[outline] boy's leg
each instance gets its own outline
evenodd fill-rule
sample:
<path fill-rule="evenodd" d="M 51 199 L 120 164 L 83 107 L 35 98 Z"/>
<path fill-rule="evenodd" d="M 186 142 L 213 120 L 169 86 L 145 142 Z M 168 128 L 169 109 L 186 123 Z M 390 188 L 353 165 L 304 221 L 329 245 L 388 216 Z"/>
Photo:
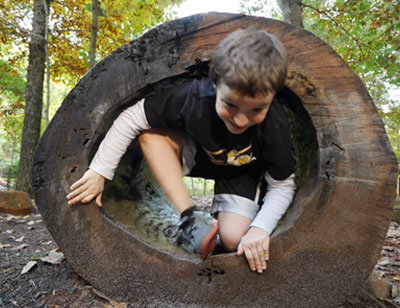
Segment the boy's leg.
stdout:
<path fill-rule="evenodd" d="M 218 221 L 220 238 L 224 248 L 228 251 L 236 251 L 239 244 L 242 238 L 247 232 L 250 224 L 252 220 L 251 219 L 235 213 L 229 212 L 222 212 L 222 211 L 218 213 Z"/>
<path fill-rule="evenodd" d="M 218 175 L 215 180 L 215 192 L 212 209 L 212 213 L 218 216 L 219 231 L 222 244 L 226 251 L 236 251 L 241 240 L 248 231 L 251 223 L 259 210 L 258 202 L 260 197 L 260 187 L 263 182 L 262 169 L 257 163 L 238 167 L 218 167 Z"/>
<path fill-rule="evenodd" d="M 156 179 L 166 195 L 176 208 L 179 213 L 181 213 L 192 206 L 186 187 L 183 181 L 183 172 L 181 160 L 183 148 L 183 141 L 181 135 L 177 132 L 173 130 L 157 129 L 151 129 L 142 133 L 138 138 L 142 151 Z"/>
<path fill-rule="evenodd" d="M 187 243 L 191 246 L 193 251 L 201 255 L 204 259 L 211 253 L 214 248 L 218 233 L 218 226 L 210 224 L 210 221 L 205 218 L 194 211 L 185 185 L 183 179 L 182 157 L 184 145 L 183 136 L 177 131 L 166 129 L 152 129 L 142 133 L 138 139 L 143 153 L 157 181 L 169 199 L 174 205 L 181 215 L 181 219 L 179 228 L 181 231 L 178 241 Z"/>

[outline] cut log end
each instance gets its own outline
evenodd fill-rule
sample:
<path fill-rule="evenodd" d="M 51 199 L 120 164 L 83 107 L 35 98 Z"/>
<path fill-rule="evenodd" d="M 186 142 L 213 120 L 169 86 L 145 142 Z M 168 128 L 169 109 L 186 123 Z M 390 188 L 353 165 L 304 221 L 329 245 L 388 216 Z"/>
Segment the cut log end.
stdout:
<path fill-rule="evenodd" d="M 396 189 L 397 163 L 378 113 L 360 80 L 330 47 L 308 32 L 276 20 L 239 15 L 209 13 L 169 22 L 151 30 L 142 37 L 118 49 L 94 67 L 77 85 L 66 98 L 38 145 L 34 158 L 32 178 L 36 202 L 49 230 L 75 270 L 95 287 L 108 294 L 136 302 L 143 306 L 188 307 L 244 307 L 250 302 L 256 307 L 307 307 L 335 307 L 343 303 L 347 295 L 356 292 L 367 278 L 377 259 L 390 222 Z M 102 135 L 119 112 L 140 98 L 205 71 L 203 61 L 209 60 L 219 41 L 233 30 L 248 27 L 262 28 L 276 35 L 288 50 L 289 72 L 283 96 L 287 97 L 285 105 L 292 129 L 298 188 L 291 210 L 271 241 L 271 257 L 267 273 L 258 276 L 250 272 L 245 259 L 229 254 L 209 258 L 205 261 L 177 249 L 172 244 L 176 219 L 170 207 L 164 207 L 165 200 L 144 166 L 137 143 L 132 144 L 118 170 L 115 180 L 106 186 L 104 211 L 99 210 L 95 205 L 68 207 L 65 199 L 71 184 L 84 173 Z M 147 234 L 158 240 L 153 242 Z"/>

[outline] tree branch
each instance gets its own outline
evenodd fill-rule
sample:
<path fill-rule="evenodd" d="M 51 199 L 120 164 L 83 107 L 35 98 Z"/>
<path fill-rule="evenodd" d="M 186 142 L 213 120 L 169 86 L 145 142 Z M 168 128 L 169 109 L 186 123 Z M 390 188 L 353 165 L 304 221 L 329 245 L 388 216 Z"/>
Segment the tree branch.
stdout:
<path fill-rule="evenodd" d="M 371 46 L 361 41 L 360 41 L 356 38 L 347 30 L 342 26 L 332 17 L 325 11 L 320 10 L 308 4 L 304 4 L 302 1 L 301 5 L 304 7 L 307 7 L 325 16 L 330 20 L 338 27 L 343 31 L 350 37 L 360 45 L 361 45 L 370 49 L 379 54 L 379 51 L 374 48 Z"/>
<path fill-rule="evenodd" d="M 14 30 L 13 30 L 10 32 L 9 33 L 22 37 L 30 35 L 28 34 L 31 32 L 21 27 L 17 24 L 15 24 L 1 17 L 0 18 L 0 24 L 4 25 L 5 26 L 12 27 L 7 29 L 17 29 L 21 32 L 24 34 L 22 34 L 20 33 Z"/>

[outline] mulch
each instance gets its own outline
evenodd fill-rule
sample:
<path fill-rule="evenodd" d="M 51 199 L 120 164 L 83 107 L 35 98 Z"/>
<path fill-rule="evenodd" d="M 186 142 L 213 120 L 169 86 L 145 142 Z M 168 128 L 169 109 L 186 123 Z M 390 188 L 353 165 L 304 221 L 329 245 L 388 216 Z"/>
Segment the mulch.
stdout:
<path fill-rule="evenodd" d="M 123 303 L 114 301 L 92 287 L 85 281 L 77 275 L 66 259 L 54 264 L 41 260 L 57 249 L 56 244 L 47 230 L 39 214 L 31 214 L 24 216 L 15 216 L 8 214 L 0 214 L 0 308 L 23 307 L 37 307 L 56 308 L 60 307 L 77 308 L 93 307 L 110 308 L 130 308 L 138 306 L 131 303 Z M 393 286 L 400 285 L 400 250 L 397 246 L 400 242 L 400 226 L 396 223 L 392 223 L 382 253 L 382 257 L 378 262 L 375 269 L 379 275 Z M 378 307 L 389 308 L 399 307 L 400 298 L 378 299 L 364 288 L 360 293 L 347 301 L 339 308 L 374 308 Z M 32 261 L 37 262 L 27 273 L 21 273 L 26 265 Z"/>

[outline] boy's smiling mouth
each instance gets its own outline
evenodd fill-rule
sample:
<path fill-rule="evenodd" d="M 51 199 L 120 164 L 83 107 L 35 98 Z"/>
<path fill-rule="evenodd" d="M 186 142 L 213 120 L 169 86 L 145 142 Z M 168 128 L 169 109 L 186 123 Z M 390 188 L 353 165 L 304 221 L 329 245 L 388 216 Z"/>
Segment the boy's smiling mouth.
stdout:
<path fill-rule="evenodd" d="M 234 123 L 233 121 L 229 120 L 228 119 L 229 126 L 231 126 L 231 129 L 229 129 L 229 127 L 227 127 L 230 132 L 236 134 L 243 133 L 249 126 L 247 125 L 243 126 L 239 126 Z"/>

